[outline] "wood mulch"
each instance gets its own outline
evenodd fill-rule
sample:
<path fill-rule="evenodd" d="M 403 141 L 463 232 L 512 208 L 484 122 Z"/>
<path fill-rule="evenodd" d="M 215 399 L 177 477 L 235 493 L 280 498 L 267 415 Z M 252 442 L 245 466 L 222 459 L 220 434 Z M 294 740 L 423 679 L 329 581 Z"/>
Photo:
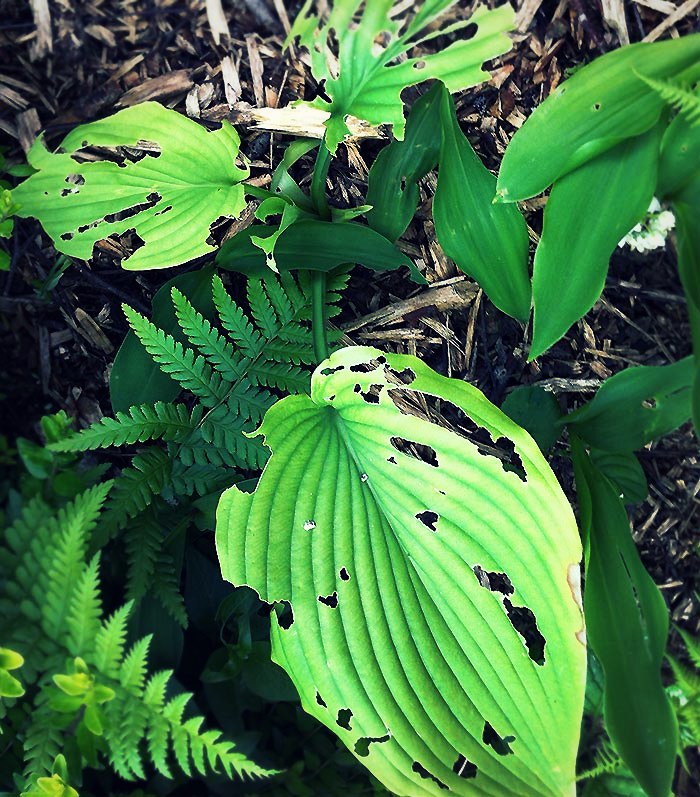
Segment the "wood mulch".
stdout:
<path fill-rule="evenodd" d="M 0 137 L 10 163 L 18 163 L 41 129 L 53 144 L 71 127 L 146 100 L 156 100 L 206 123 L 229 119 L 237 125 L 255 177 L 264 186 L 289 137 L 260 127 L 260 119 L 269 126 L 269 109 L 283 108 L 296 99 L 313 96 L 316 87 L 301 53 L 284 51 L 285 32 L 301 4 L 295 0 L 235 0 L 222 7 L 219 0 L 88 0 L 80 3 L 69 0 L 0 0 Z M 474 382 L 497 404 L 516 384 L 546 384 L 569 409 L 588 399 L 606 377 L 632 364 L 666 364 L 690 353 L 690 336 L 671 243 L 666 251 L 643 256 L 620 250 L 614 256 L 603 299 L 551 351 L 530 365 L 525 362 L 529 332 L 494 309 L 475 284 L 459 273 L 436 245 L 429 211 L 436 180 L 431 174 L 422 182 L 422 206 L 401 244 L 427 276 L 431 287 L 419 289 L 398 273 L 378 275 L 358 268 L 352 278 L 340 324 L 349 341 L 418 354 L 444 373 Z M 128 273 L 120 269 L 112 248 L 105 245 L 91 264 L 71 265 L 57 280 L 57 257 L 36 222 L 19 220 L 12 244 L 12 270 L 0 276 L 1 430 L 10 438 L 36 435 L 35 422 L 42 413 L 64 408 L 84 424 L 110 412 L 107 386 L 110 364 L 127 328 L 119 306 L 123 301 L 146 311 L 153 293 L 173 273 Z M 700 29 L 700 0 L 677 3 L 664 0 L 517 0 L 519 27 L 512 52 L 491 63 L 492 80 L 458 97 L 458 114 L 474 145 L 495 171 L 507 142 L 531 112 L 565 77 L 567 70 L 623 43 L 677 36 Z M 649 498 L 633 513 L 634 532 L 645 562 L 669 603 L 673 622 L 695 634 L 700 633 L 700 452 L 691 428 L 687 426 L 646 448 L 639 454 L 650 484 Z M 367 137 L 342 146 L 329 174 L 335 203 L 346 206 L 361 203 L 366 185 L 367 165 L 384 142 Z M 533 243 L 541 229 L 542 199 L 525 202 Z M 700 783 L 682 775 L 678 795 L 700 794 Z M 559 456 L 554 464 L 568 491 L 573 492 L 567 462 Z M 460 2 L 451 13 L 463 16 L 472 4 Z M 311 160 L 302 161 L 300 176 L 308 181 Z M 251 205 L 244 223 L 253 222 Z"/>

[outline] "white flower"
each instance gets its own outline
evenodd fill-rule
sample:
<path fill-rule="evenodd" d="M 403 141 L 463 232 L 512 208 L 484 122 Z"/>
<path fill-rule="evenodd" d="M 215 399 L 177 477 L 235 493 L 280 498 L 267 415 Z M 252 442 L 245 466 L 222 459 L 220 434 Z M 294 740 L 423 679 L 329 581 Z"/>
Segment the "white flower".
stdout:
<path fill-rule="evenodd" d="M 618 247 L 629 246 L 633 251 L 646 252 L 665 247 L 667 235 L 675 225 L 675 218 L 672 212 L 663 209 L 658 199 L 654 196 L 648 210 L 646 218 L 641 222 L 635 225 L 630 232 L 619 242 Z"/>

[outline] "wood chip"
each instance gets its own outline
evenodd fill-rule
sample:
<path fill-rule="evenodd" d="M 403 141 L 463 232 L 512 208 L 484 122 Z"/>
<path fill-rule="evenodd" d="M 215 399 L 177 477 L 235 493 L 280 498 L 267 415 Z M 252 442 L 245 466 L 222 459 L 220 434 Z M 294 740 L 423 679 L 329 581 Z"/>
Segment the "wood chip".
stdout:
<path fill-rule="evenodd" d="M 626 19 L 623 0 L 602 0 L 602 5 L 603 17 L 605 21 L 617 34 L 621 45 L 629 45 L 630 39 Z"/>
<path fill-rule="evenodd" d="M 40 59 L 53 51 L 53 40 L 51 26 L 51 15 L 48 0 L 30 0 L 30 3 L 36 29 L 36 37 L 30 49 L 30 58 L 32 61 Z"/>
<path fill-rule="evenodd" d="M 677 8 L 661 23 L 648 34 L 643 40 L 645 42 L 652 42 L 656 40 L 676 24 L 682 20 L 694 10 L 700 4 L 700 0 L 685 0 L 687 1 Z"/>
<path fill-rule="evenodd" d="M 21 113 L 17 114 L 16 118 L 17 134 L 23 150 L 26 154 L 33 144 L 42 126 L 36 109 L 31 108 Z"/>
<path fill-rule="evenodd" d="M 190 70 L 181 69 L 172 71 L 156 77 L 147 79 L 140 84 L 124 93 L 117 104 L 121 106 L 132 106 L 150 100 L 159 100 L 168 99 L 181 94 L 185 95 L 193 86 Z"/>
<path fill-rule="evenodd" d="M 677 7 L 674 3 L 667 0 L 633 0 L 638 4 L 664 14 L 670 14 L 674 12 Z"/>
<path fill-rule="evenodd" d="M 266 107 L 263 79 L 263 73 L 264 69 L 258 46 L 256 34 L 250 34 L 245 37 L 246 45 L 253 84 L 253 88 L 256 104 L 258 108 Z"/>

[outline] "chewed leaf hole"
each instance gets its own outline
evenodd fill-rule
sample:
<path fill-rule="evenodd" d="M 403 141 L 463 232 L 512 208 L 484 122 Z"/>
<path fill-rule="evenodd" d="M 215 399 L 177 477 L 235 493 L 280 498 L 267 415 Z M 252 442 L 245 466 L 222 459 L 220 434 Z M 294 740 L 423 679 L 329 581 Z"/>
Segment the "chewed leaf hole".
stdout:
<path fill-rule="evenodd" d="M 467 779 L 475 778 L 477 774 L 478 770 L 477 766 L 469 761 L 464 755 L 459 755 L 452 768 L 454 773 L 458 775 L 459 777 Z"/>
<path fill-rule="evenodd" d="M 514 593 L 514 588 L 506 573 L 485 571 L 478 565 L 474 565 L 473 570 L 481 586 L 491 591 L 498 592 L 506 596 L 510 595 Z"/>
<path fill-rule="evenodd" d="M 366 363 L 360 363 L 350 366 L 349 370 L 354 373 L 370 373 L 376 370 L 381 365 L 386 364 L 386 359 L 382 356 L 372 359 Z"/>
<path fill-rule="evenodd" d="M 323 708 L 327 708 L 327 705 L 318 691 L 316 691 L 315 699 L 317 704 Z"/>
<path fill-rule="evenodd" d="M 396 465 L 398 464 L 396 459 L 393 455 L 389 457 L 388 456 L 387 461 L 391 464 Z"/>
<path fill-rule="evenodd" d="M 434 782 L 442 789 L 449 790 L 449 787 L 426 769 L 423 765 L 416 761 L 413 761 L 412 770 L 424 779 L 432 780 Z"/>
<path fill-rule="evenodd" d="M 515 740 L 514 736 L 501 737 L 493 728 L 489 722 L 485 722 L 482 739 L 485 744 L 491 747 L 498 755 L 503 756 L 514 753 L 510 746 Z"/>
<path fill-rule="evenodd" d="M 336 722 L 338 726 L 348 731 L 352 729 L 351 726 L 350 721 L 354 713 L 348 708 L 343 708 L 338 711 L 337 716 Z"/>
<path fill-rule="evenodd" d="M 303 524 L 303 529 L 306 531 L 311 531 L 315 529 L 316 527 L 316 523 L 314 520 L 308 519 L 310 520 L 306 520 Z"/>
<path fill-rule="evenodd" d="M 326 367 L 320 371 L 321 375 L 325 376 L 329 376 L 343 370 L 345 366 L 342 365 L 334 367 Z"/>
<path fill-rule="evenodd" d="M 402 385 L 409 386 L 416 378 L 415 372 L 408 367 L 398 371 L 386 364 L 384 368 L 384 373 L 387 381 L 397 385 Z"/>
<path fill-rule="evenodd" d="M 433 532 L 437 532 L 437 526 L 436 526 L 439 516 L 436 512 L 430 510 L 427 510 L 417 513 L 415 517 L 419 520 L 428 528 Z"/>
<path fill-rule="evenodd" d="M 384 387 L 382 384 L 372 384 L 366 392 L 362 390 L 360 385 L 356 384 L 353 391 L 359 394 L 365 402 L 372 404 L 380 404 L 380 394 Z"/>
<path fill-rule="evenodd" d="M 350 580 L 350 575 L 348 571 L 345 567 L 342 567 L 339 572 L 339 575 L 342 581 L 346 581 L 346 582 Z"/>
<path fill-rule="evenodd" d="M 137 204 L 115 213 L 105 214 L 104 221 L 108 223 L 112 223 L 125 220 L 154 207 L 161 201 L 162 197 L 158 192 L 151 192 L 146 198 L 145 202 Z M 83 232 L 83 228 L 78 228 L 79 232 Z"/>
<path fill-rule="evenodd" d="M 370 744 L 381 744 L 389 741 L 392 736 L 388 733 L 381 737 L 360 737 L 355 743 L 354 750 L 357 755 L 361 757 L 366 757 L 370 751 Z"/>
<path fill-rule="evenodd" d="M 318 601 L 323 604 L 333 609 L 337 608 L 338 604 L 338 597 L 337 592 L 333 592 L 333 593 L 327 596 L 318 595 Z"/>
<path fill-rule="evenodd" d="M 289 602 L 284 600 L 277 603 L 274 608 L 276 614 L 278 625 L 284 630 L 288 630 L 294 622 L 294 617 L 292 608 Z"/>
<path fill-rule="evenodd" d="M 433 467 L 438 467 L 439 465 L 436 451 L 431 446 L 425 445 L 396 436 L 390 438 L 391 445 L 397 450 L 405 455 L 424 462 Z"/>
<path fill-rule="evenodd" d="M 524 641 L 531 659 L 541 667 L 546 662 L 544 652 L 546 641 L 538 627 L 535 614 L 527 607 L 514 606 L 508 598 L 504 598 L 503 602 L 509 619 L 514 628 Z"/>

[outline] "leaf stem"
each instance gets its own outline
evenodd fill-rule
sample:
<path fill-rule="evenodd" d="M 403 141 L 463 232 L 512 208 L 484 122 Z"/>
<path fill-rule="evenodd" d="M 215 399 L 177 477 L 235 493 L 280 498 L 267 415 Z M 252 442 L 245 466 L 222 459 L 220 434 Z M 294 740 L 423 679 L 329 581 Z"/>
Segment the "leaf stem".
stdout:
<path fill-rule="evenodd" d="M 312 283 L 312 336 L 315 358 L 318 365 L 330 356 L 330 350 L 327 337 L 327 317 L 326 308 L 327 274 L 322 271 L 315 271 L 311 273 Z"/>
<path fill-rule="evenodd" d="M 326 309 L 327 273 L 320 271 L 312 271 L 311 275 L 312 285 L 312 335 L 315 358 L 319 364 L 331 354 L 327 336 L 327 314 Z M 330 165 L 331 155 L 323 140 L 319 147 L 312 177 L 311 190 L 311 199 L 320 218 L 324 220 L 331 220 L 331 215 L 326 194 L 326 181 Z"/>
<path fill-rule="evenodd" d="M 260 199 L 265 199 L 277 196 L 276 194 L 264 188 L 243 182 L 243 186 L 244 190 L 247 195 Z"/>

